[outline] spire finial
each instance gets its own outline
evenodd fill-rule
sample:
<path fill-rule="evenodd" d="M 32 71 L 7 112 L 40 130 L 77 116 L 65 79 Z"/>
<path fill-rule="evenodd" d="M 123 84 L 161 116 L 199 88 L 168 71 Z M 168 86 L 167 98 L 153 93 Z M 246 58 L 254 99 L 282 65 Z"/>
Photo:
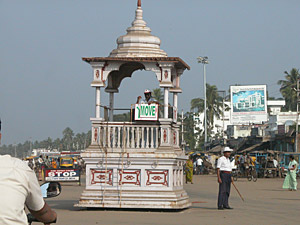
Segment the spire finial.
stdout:
<path fill-rule="evenodd" d="M 138 0 L 137 5 L 139 7 L 141 7 L 141 0 Z"/>

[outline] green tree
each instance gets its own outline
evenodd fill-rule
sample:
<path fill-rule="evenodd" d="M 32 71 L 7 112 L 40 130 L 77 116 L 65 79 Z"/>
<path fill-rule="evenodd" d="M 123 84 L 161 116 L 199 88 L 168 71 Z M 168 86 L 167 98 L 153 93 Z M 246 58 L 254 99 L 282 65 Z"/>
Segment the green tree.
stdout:
<path fill-rule="evenodd" d="M 184 139 L 188 145 L 189 145 L 190 149 L 195 149 L 196 143 L 196 141 L 197 135 L 195 135 L 194 130 L 194 121 L 193 117 L 194 113 L 190 112 L 186 112 L 184 116 L 185 116 L 184 121 Z"/>
<path fill-rule="evenodd" d="M 68 127 L 64 129 L 63 134 L 63 144 L 64 150 L 71 150 L 72 146 L 73 147 L 72 145 L 74 133 L 72 129 Z"/>
<path fill-rule="evenodd" d="M 157 89 L 153 89 L 152 92 L 152 97 L 156 99 L 159 103 L 161 105 L 165 104 L 164 103 L 164 97 L 162 92 L 160 88 L 155 88 Z"/>
<path fill-rule="evenodd" d="M 80 150 L 84 149 L 84 146 L 86 134 L 84 133 L 77 133 L 74 138 L 73 140 L 74 144 L 76 150 Z"/>
<path fill-rule="evenodd" d="M 155 88 L 157 89 L 153 89 L 152 92 L 152 97 L 158 101 L 159 105 L 159 118 L 163 118 L 164 106 L 164 96 L 160 88 Z"/>
<path fill-rule="evenodd" d="M 58 138 L 56 138 L 53 142 L 53 148 L 58 150 L 58 152 L 61 148 L 60 146 L 61 144 L 61 140 Z"/>
<path fill-rule="evenodd" d="M 297 97 L 295 89 L 296 89 L 297 85 L 297 79 L 299 79 L 299 70 L 295 68 L 293 68 L 289 73 L 286 71 L 284 72 L 285 76 L 285 80 L 279 80 L 278 83 L 280 86 L 281 84 L 280 91 L 286 102 L 285 110 L 296 111 L 297 103 Z"/>
<path fill-rule="evenodd" d="M 92 134 L 91 130 L 89 130 L 86 135 L 86 147 L 88 147 L 91 143 Z"/>
<path fill-rule="evenodd" d="M 114 116 L 113 120 L 119 122 L 123 122 L 130 121 L 130 117 L 131 113 L 129 111 L 128 113 L 118 114 L 114 115 Z"/>
<path fill-rule="evenodd" d="M 49 136 L 46 141 L 47 145 L 47 147 L 45 148 L 52 150 L 53 148 L 53 142 L 51 138 Z"/>
<path fill-rule="evenodd" d="M 207 110 L 206 112 L 207 116 L 208 134 L 210 133 L 213 127 L 214 123 L 214 119 L 215 117 L 219 119 L 222 115 L 222 105 L 223 107 L 222 101 L 223 101 L 222 97 L 218 94 L 218 90 L 216 86 L 214 85 L 209 85 L 207 82 L 206 87 L 206 98 L 207 96 L 206 103 Z M 204 100 L 200 98 L 196 98 L 191 100 L 191 110 L 195 110 L 199 113 L 203 113 L 204 111 Z"/>
<path fill-rule="evenodd" d="M 192 98 L 190 105 L 191 103 L 191 110 L 195 112 L 203 112 L 204 110 L 204 100 L 200 98 L 194 98 L 193 100 Z"/>

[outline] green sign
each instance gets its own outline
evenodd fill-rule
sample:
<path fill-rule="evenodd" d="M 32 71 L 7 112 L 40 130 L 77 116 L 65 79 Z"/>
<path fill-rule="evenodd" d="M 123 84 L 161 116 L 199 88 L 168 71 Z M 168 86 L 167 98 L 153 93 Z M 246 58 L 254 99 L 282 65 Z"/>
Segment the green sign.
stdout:
<path fill-rule="evenodd" d="M 135 104 L 135 120 L 141 120 L 154 121 L 158 120 L 158 105 L 156 104 Z"/>

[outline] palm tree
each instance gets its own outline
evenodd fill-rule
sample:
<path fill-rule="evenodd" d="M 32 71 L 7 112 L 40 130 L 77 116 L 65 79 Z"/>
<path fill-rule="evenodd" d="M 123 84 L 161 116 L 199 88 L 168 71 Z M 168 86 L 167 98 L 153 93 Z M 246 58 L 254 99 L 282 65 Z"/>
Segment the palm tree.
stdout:
<path fill-rule="evenodd" d="M 196 112 L 203 112 L 204 110 L 204 100 L 200 98 L 194 98 L 193 100 L 192 98 L 190 105 L 191 103 L 191 108 L 192 112 L 194 110 L 196 110 Z"/>
<path fill-rule="evenodd" d="M 207 124 L 208 124 L 210 128 L 212 128 L 214 123 L 214 117 L 219 118 L 221 117 L 222 113 L 222 97 L 218 94 L 217 87 L 213 85 L 206 84 L 206 92 L 207 100 L 206 98 L 207 108 Z M 204 112 L 204 100 L 199 98 L 196 98 L 191 100 L 191 110 L 195 110 L 196 108 L 196 111 L 201 113 Z"/>
<path fill-rule="evenodd" d="M 287 71 L 283 72 L 285 73 L 285 79 L 287 80 L 280 80 L 279 79 L 278 84 L 281 85 L 280 91 L 286 102 L 286 106 L 285 107 L 287 110 L 296 111 L 297 101 L 297 95 L 295 90 L 297 86 L 297 79 L 299 79 L 300 73 L 299 75 L 299 70 L 295 68 L 294 68 L 288 73 Z"/>
<path fill-rule="evenodd" d="M 164 96 L 160 88 L 155 88 L 157 89 L 153 89 L 152 92 L 152 96 L 159 104 L 159 118 L 162 118 L 163 116 L 164 108 L 163 110 L 164 106 Z"/>
<path fill-rule="evenodd" d="M 70 150 L 72 148 L 72 144 L 71 146 L 73 139 L 74 133 L 72 129 L 68 127 L 64 129 L 63 132 L 63 142 L 65 149 L 66 150 Z"/>
<path fill-rule="evenodd" d="M 157 89 L 153 89 L 152 92 L 152 97 L 156 99 L 159 103 L 161 105 L 163 105 L 164 97 L 160 88 L 155 88 Z"/>
<path fill-rule="evenodd" d="M 218 94 L 218 90 L 216 86 L 214 85 L 212 85 L 206 84 L 206 88 L 207 104 L 207 119 L 208 125 L 212 128 L 214 124 L 214 117 L 218 118 L 219 119 L 221 117 L 222 113 L 222 97 Z"/>

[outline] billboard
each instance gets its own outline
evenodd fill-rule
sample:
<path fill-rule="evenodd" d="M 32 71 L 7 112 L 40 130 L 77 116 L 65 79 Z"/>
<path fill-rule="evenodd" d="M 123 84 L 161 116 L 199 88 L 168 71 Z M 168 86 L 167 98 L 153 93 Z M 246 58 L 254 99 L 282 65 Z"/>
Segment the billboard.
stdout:
<path fill-rule="evenodd" d="M 249 85 L 245 86 L 230 86 L 231 100 L 231 124 L 250 124 L 252 123 L 259 124 L 268 120 L 267 108 L 267 104 L 266 85 Z"/>
<path fill-rule="evenodd" d="M 45 169 L 45 181 L 80 181 L 80 170 L 78 169 Z"/>
<path fill-rule="evenodd" d="M 158 119 L 158 104 L 135 104 L 135 116 L 134 118 L 137 122 L 138 120 L 145 121 L 157 121 Z"/>

